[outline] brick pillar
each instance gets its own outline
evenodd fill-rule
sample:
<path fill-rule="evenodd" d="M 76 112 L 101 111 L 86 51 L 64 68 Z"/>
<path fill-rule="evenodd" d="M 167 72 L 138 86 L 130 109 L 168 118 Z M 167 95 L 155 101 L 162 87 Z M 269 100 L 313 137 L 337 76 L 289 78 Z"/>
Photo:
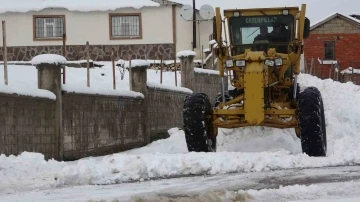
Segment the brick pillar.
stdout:
<path fill-rule="evenodd" d="M 133 91 L 141 93 L 144 95 L 144 99 L 142 103 L 142 106 L 140 110 L 143 115 L 144 120 L 143 124 L 144 138 L 144 144 L 146 144 L 150 143 L 150 130 L 148 118 L 148 105 L 149 99 L 148 101 L 147 80 L 147 69 L 151 66 L 149 65 L 151 64 L 144 60 L 132 60 L 128 67 L 129 67 L 129 80 L 130 90 Z"/>
<path fill-rule="evenodd" d="M 181 87 L 189 88 L 190 89 L 194 91 L 195 83 L 194 64 L 194 58 L 196 55 L 196 53 L 192 51 L 180 51 L 177 55 L 177 56 L 180 60 L 181 70 Z"/>
<path fill-rule="evenodd" d="M 36 66 L 38 73 L 38 88 L 41 89 L 48 90 L 54 93 L 56 97 L 55 110 L 55 136 L 57 140 L 58 144 L 58 155 L 57 159 L 63 160 L 63 153 L 64 155 L 63 146 L 63 138 L 62 115 L 62 93 L 61 70 L 66 64 L 67 60 L 63 56 L 52 54 L 45 54 L 36 56 L 32 60 L 32 64 Z"/>

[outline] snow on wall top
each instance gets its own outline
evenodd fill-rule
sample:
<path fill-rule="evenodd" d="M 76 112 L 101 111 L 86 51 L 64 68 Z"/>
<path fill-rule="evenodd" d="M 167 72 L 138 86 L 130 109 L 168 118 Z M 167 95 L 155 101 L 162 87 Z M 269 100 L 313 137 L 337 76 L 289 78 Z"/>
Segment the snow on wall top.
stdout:
<path fill-rule="evenodd" d="M 70 11 L 79 11 L 83 12 L 92 11 L 102 11 L 113 10 L 121 8 L 132 8 L 139 9 L 143 7 L 153 7 L 161 5 L 150 0 L 127 0 L 129 1 L 121 0 L 0 0 L 0 13 L 13 12 L 19 12 L 23 13 L 31 11 L 39 11 L 48 8 L 64 8 Z"/>
<path fill-rule="evenodd" d="M 43 55 L 38 55 L 32 58 L 31 63 L 32 65 L 47 64 L 64 65 L 66 65 L 67 61 L 65 57 L 60 55 L 52 54 L 41 54 Z"/>
<path fill-rule="evenodd" d="M 178 52 L 177 55 L 178 58 L 182 57 L 195 56 L 196 56 L 196 53 L 193 51 L 188 50 L 185 50 Z"/>
<path fill-rule="evenodd" d="M 131 60 L 131 64 L 131 68 L 138 67 L 148 67 L 150 66 L 150 62 L 148 60 L 134 59 L 136 60 Z M 124 66 L 125 68 L 129 68 L 130 64 L 130 62 L 128 61 L 126 61 L 121 59 L 116 62 L 117 67 L 118 66 Z"/>
<path fill-rule="evenodd" d="M 348 67 L 348 68 L 342 71 L 341 70 L 341 74 L 360 74 L 360 69 L 356 69 L 352 67 Z"/>
<path fill-rule="evenodd" d="M 47 64 L 64 65 L 68 64 L 66 58 L 60 55 L 54 54 L 40 54 L 42 55 L 38 55 L 32 58 L 32 62 L 31 60 L 32 65 Z"/>

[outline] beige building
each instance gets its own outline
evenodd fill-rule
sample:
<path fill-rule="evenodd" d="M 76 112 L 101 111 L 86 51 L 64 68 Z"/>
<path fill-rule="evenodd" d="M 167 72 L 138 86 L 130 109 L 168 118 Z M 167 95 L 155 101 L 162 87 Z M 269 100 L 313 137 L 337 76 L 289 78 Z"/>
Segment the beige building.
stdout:
<path fill-rule="evenodd" d="M 8 53 L 8 61 L 28 61 L 34 56 L 44 53 L 51 53 L 62 54 L 63 38 L 65 34 L 66 54 L 67 60 L 79 60 L 85 58 L 85 45 L 88 40 L 90 44 L 90 51 L 91 59 L 98 61 L 110 60 L 111 51 L 114 47 L 118 59 L 126 59 L 131 55 L 133 59 L 158 59 L 162 56 L 164 60 L 174 59 L 176 52 L 183 50 L 193 50 L 193 22 L 185 21 L 180 15 L 181 4 L 174 3 L 169 1 L 149 0 L 127 1 L 105 0 L 101 1 L 93 0 L 74 0 L 73 2 L 62 0 L 53 1 L 49 0 L 31 0 L 32 4 L 24 0 L 8 0 L 8 4 L 0 10 L 0 20 L 6 21 L 6 30 Z M 197 48 L 193 51 L 197 52 L 197 58 L 201 57 L 201 47 L 209 48 L 209 36 L 212 32 L 213 21 L 200 22 L 200 44 L 199 39 L 199 32 L 197 28 Z M 0 50 L 0 60 L 3 60 L 2 50 Z M 202 19 L 198 15 L 196 19 Z"/>

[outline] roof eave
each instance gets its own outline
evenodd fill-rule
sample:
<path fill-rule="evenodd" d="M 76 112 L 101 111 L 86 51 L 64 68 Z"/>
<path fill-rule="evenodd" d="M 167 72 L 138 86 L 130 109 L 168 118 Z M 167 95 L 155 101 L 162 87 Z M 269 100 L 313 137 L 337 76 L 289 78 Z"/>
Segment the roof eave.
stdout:
<path fill-rule="evenodd" d="M 337 17 L 339 17 L 359 27 L 360 27 L 360 23 L 354 20 L 353 20 L 350 18 L 339 13 L 336 13 L 332 15 L 322 21 L 321 21 L 310 27 L 310 31 L 312 31 L 322 25 L 336 18 Z"/>

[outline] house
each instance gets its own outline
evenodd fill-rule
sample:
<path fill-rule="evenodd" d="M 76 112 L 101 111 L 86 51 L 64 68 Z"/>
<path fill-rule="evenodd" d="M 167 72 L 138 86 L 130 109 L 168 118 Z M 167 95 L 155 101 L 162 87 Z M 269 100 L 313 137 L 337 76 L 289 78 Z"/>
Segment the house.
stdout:
<path fill-rule="evenodd" d="M 360 68 L 360 59 L 358 52 L 360 45 L 360 21 L 354 14 L 353 16 L 336 13 L 329 16 L 323 20 L 312 25 L 310 29 L 311 30 L 310 35 L 304 42 L 304 52 L 306 63 L 310 65 L 312 58 L 314 62 L 313 65 L 316 70 L 316 75 L 321 78 L 333 78 L 334 74 L 334 66 L 339 64 L 339 72 L 349 67 Z"/>
<path fill-rule="evenodd" d="M 175 2 L 162 0 L 100 0 L 24 0 L 0 0 L 0 19 L 6 23 L 6 37 L 8 61 L 29 61 L 33 57 L 39 54 L 50 53 L 63 54 L 63 42 L 66 46 L 65 52 L 67 60 L 80 60 L 86 58 L 86 41 L 90 43 L 90 59 L 97 61 L 110 61 L 113 48 L 118 59 L 128 59 L 130 55 L 134 59 L 154 59 L 174 60 L 177 52 L 183 50 L 193 50 L 193 21 L 185 21 L 180 15 L 181 4 Z M 213 23 L 211 20 L 200 23 L 200 34 L 201 42 L 197 41 L 197 46 L 194 50 L 197 54 L 197 58 L 201 57 L 201 47 L 208 48 L 209 38 L 213 31 Z M 0 60 L 3 60 L 2 47 L 0 53 Z M 196 36 L 199 37 L 199 30 L 197 26 Z M 199 15 L 199 11 L 195 12 Z"/>

